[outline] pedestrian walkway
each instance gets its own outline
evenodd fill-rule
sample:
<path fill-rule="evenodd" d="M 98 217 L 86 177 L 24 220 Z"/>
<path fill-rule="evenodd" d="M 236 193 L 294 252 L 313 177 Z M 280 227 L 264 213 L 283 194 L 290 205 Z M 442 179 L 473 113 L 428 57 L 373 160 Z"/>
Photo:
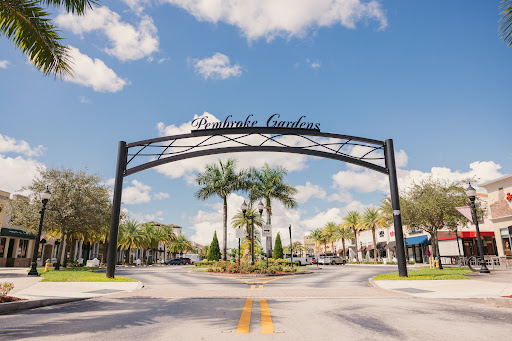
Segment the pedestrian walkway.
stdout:
<path fill-rule="evenodd" d="M 512 270 L 508 269 L 506 270 L 495 270 L 488 274 L 472 273 L 468 275 L 471 279 L 465 280 L 394 280 L 386 281 L 382 280 L 376 281 L 371 281 L 374 286 L 380 288 L 408 294 L 412 296 L 426 298 L 493 298 L 497 299 L 512 295 Z"/>

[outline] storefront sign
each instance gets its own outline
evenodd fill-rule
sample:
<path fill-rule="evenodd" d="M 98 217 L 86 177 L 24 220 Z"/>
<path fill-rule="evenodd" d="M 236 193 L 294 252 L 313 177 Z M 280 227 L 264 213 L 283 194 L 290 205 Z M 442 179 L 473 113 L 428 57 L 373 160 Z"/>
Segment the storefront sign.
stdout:
<path fill-rule="evenodd" d="M 194 119 L 191 124 L 196 130 L 207 129 L 245 128 L 258 127 L 258 121 L 252 118 L 254 115 L 250 114 L 243 120 L 232 120 L 232 115 L 227 116 L 224 121 L 209 121 L 209 117 L 205 116 Z M 272 114 L 266 121 L 266 127 L 275 128 L 292 128 L 297 129 L 320 130 L 320 123 L 306 122 L 306 116 L 301 116 L 297 121 L 288 121 L 280 120 L 280 114 Z"/>

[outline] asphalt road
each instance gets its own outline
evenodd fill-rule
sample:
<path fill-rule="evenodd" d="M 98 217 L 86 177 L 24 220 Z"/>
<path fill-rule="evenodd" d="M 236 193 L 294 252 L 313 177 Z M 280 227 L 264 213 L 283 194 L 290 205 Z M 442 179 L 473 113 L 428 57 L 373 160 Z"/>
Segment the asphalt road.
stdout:
<path fill-rule="evenodd" d="M 13 315 L 0 316 L 0 340 L 33 339 L 62 340 L 249 340 L 262 339 L 291 340 L 467 340 L 487 338 L 506 340 L 512 337 L 512 309 L 491 307 L 457 300 L 419 299 L 370 287 L 367 281 L 370 276 L 386 271 L 390 268 L 362 266 L 328 266 L 312 275 L 267 277 L 255 276 L 214 276 L 207 274 L 194 274 L 180 267 L 127 268 L 117 271 L 118 275 L 129 276 L 141 280 L 145 286 L 142 290 L 74 303 L 37 309 Z"/>

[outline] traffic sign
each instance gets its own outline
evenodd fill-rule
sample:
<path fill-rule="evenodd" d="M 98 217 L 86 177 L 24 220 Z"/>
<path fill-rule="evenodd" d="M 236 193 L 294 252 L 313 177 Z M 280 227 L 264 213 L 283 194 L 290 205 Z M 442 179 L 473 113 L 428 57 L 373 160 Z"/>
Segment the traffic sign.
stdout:
<path fill-rule="evenodd" d="M 262 229 L 262 237 L 272 237 L 272 228 L 270 224 L 265 224 Z"/>
<path fill-rule="evenodd" d="M 243 228 L 239 227 L 235 229 L 236 234 L 236 238 L 244 238 L 245 236 L 245 230 Z"/>

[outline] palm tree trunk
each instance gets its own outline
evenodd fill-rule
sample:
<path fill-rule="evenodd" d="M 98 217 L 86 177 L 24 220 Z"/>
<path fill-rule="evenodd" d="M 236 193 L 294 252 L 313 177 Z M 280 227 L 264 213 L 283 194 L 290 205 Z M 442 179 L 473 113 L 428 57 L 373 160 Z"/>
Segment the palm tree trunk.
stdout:
<path fill-rule="evenodd" d="M 106 263 L 106 259 L 108 248 L 108 240 L 106 236 L 105 237 L 103 244 L 102 256 L 101 263 L 104 264 Z"/>
<path fill-rule="evenodd" d="M 352 227 L 354 235 L 355 245 L 355 251 L 356 257 L 356 261 L 359 262 L 358 251 L 357 245 L 358 247 L 357 240 L 357 230 L 356 232 L 355 227 Z"/>
<path fill-rule="evenodd" d="M 373 242 L 374 258 L 374 262 L 379 260 L 379 259 L 376 242 L 376 234 L 375 225 L 372 225 L 372 232 Z"/>
<path fill-rule="evenodd" d="M 335 250 L 334 252 L 334 243 L 335 242 L 331 241 L 331 252 L 334 257 Z"/>
<path fill-rule="evenodd" d="M 222 258 L 225 262 L 227 259 L 227 197 L 224 197 L 223 214 L 223 241 Z"/>
<path fill-rule="evenodd" d="M 345 247 L 345 240 L 346 239 L 342 238 L 343 253 L 343 255 L 344 259 L 346 257 L 345 250 L 346 250 Z"/>
<path fill-rule="evenodd" d="M 129 264 L 130 263 L 129 261 L 130 251 L 131 247 L 128 247 L 126 253 L 125 259 L 125 263 Z"/>

